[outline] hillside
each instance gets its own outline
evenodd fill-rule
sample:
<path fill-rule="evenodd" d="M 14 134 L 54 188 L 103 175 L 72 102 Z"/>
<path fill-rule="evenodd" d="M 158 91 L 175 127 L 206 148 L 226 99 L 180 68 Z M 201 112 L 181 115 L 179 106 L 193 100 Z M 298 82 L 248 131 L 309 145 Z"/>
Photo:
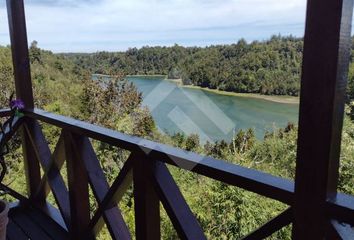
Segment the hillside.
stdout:
<path fill-rule="evenodd" d="M 127 61 L 126 53 L 107 53 L 62 55 L 39 49 L 36 43 L 32 43 L 30 50 L 31 64 L 36 106 L 51 111 L 81 119 L 126 133 L 150 139 L 177 147 L 259 170 L 290 179 L 294 179 L 297 141 L 297 127 L 291 124 L 283 129 L 277 129 L 267 133 L 262 141 L 256 139 L 252 129 L 242 130 L 235 134 L 232 142 L 228 143 L 224 141 L 212 143 L 200 144 L 199 136 L 194 134 L 187 136 L 180 134 L 169 136 L 162 134 L 157 131 L 148 109 L 141 107 L 142 97 L 133 85 L 123 80 L 124 75 L 117 76 L 106 88 L 102 88 L 99 84 L 91 79 L 91 72 L 106 73 L 117 73 L 121 68 L 112 68 L 117 64 L 110 64 L 110 57 L 98 57 L 102 56 L 123 56 Z M 234 187 L 175 168 L 170 167 L 173 176 L 209 239 L 238 239 L 273 217 L 287 207 L 283 204 Z M 253 48 L 243 55 L 248 57 L 240 61 L 235 69 L 245 67 L 245 74 L 254 74 L 259 66 L 266 62 L 268 70 L 263 70 L 270 74 L 275 69 L 284 73 L 294 68 L 293 76 L 297 76 L 299 72 L 301 49 L 293 62 L 289 56 L 289 68 L 279 67 L 286 64 L 277 58 L 284 52 L 276 50 L 276 39 L 269 42 L 249 44 L 240 42 L 230 46 L 215 46 L 207 48 L 185 48 L 177 46 L 169 48 L 155 48 L 166 51 L 181 49 L 179 54 L 188 53 L 185 59 L 200 56 L 200 59 L 192 60 L 192 64 L 208 62 L 205 66 L 218 63 L 201 57 L 213 53 L 217 56 L 222 49 L 238 49 L 237 45 L 244 44 Z M 354 133 L 353 112 L 347 104 L 343 135 L 339 185 L 339 191 L 354 195 L 354 176 L 353 171 L 354 157 Z M 96 141 L 92 141 L 102 167 L 111 184 L 129 154 L 125 151 Z M 20 142 L 17 137 L 10 145 L 11 152 L 6 159 L 9 166 L 9 172 L 6 176 L 6 183 L 23 193 L 25 192 L 25 179 L 21 154 Z M 7 106 L 7 98 L 13 90 L 11 55 L 9 47 L 0 47 L 0 68 L 1 106 Z M 125 65 L 126 73 L 137 74 L 150 74 L 165 70 L 162 74 L 168 74 L 169 64 L 159 60 L 144 61 L 137 58 L 136 62 L 144 65 Z M 131 187 L 119 205 L 132 233 L 134 232 L 134 200 Z M 178 239 L 176 234 L 162 207 L 162 239 Z M 58 129 L 42 124 L 46 137 L 52 148 L 60 133 Z M 291 229 L 287 227 L 272 235 L 269 239 L 290 239 Z M 354 65 L 352 64 L 350 70 L 350 83 L 348 89 L 348 100 L 354 97 L 353 85 Z M 260 57 L 264 52 L 264 46 L 268 46 L 270 56 L 274 53 L 275 62 Z M 289 41 L 301 48 L 301 40 L 278 40 L 279 46 Z M 106 231 L 102 231 L 98 239 L 109 239 Z M 282 86 L 282 81 L 274 77 L 274 86 Z M 138 66 L 142 68 L 132 71 L 128 72 L 131 66 Z M 155 59 L 152 51 L 145 56 Z M 229 67 L 236 58 L 230 55 L 230 59 Z M 154 50 L 154 48 L 144 48 L 136 51 Z M 142 69 L 149 69 L 154 66 L 153 70 L 138 72 Z M 257 86 L 250 83 L 245 80 L 246 86 Z M 98 206 L 92 203 L 91 208 L 94 209 Z M 65 176 L 66 172 L 65 167 L 61 172 Z M 52 196 L 48 199 L 53 202 Z M 151 67 L 148 63 L 154 63 Z"/>

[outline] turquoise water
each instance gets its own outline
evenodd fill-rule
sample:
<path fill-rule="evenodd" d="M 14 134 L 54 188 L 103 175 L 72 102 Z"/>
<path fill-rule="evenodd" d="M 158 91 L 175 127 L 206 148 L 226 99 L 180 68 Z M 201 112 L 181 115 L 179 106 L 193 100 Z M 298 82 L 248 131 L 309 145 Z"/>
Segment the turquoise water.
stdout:
<path fill-rule="evenodd" d="M 183 132 L 187 134 L 196 133 L 200 135 L 202 142 L 208 141 L 214 141 L 223 139 L 229 141 L 232 139 L 233 133 L 241 129 L 253 128 L 258 138 L 262 139 L 266 130 L 271 130 L 275 128 L 284 127 L 289 122 L 297 123 L 298 117 L 298 104 L 285 104 L 272 102 L 260 99 L 222 95 L 196 89 L 191 89 L 180 87 L 175 83 L 157 78 L 131 77 L 126 78 L 135 84 L 139 90 L 143 95 L 143 105 L 147 106 L 150 110 L 160 131 L 172 134 L 178 132 Z"/>

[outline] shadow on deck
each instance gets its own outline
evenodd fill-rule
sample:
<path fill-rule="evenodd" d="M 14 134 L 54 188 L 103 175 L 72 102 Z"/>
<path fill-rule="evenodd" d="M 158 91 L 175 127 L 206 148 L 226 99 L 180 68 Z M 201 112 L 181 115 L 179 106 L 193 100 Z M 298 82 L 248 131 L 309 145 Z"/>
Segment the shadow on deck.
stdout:
<path fill-rule="evenodd" d="M 65 229 L 43 212 L 32 207 L 22 206 L 18 204 L 12 206 L 9 212 L 9 222 L 7 228 L 7 233 L 6 240 L 27 240 L 29 239 L 34 240 L 40 239 L 41 240 L 62 240 L 69 239 L 69 235 L 66 229 Z"/>

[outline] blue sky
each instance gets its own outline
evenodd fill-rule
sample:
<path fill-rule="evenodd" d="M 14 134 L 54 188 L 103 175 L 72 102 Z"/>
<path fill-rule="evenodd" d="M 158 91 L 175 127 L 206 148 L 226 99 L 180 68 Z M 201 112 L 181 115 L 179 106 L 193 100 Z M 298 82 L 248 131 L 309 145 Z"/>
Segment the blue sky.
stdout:
<path fill-rule="evenodd" d="M 214 44 L 224 44 L 236 42 L 239 38 L 244 38 L 248 41 L 267 39 L 273 34 L 303 36 L 306 4 L 306 0 L 25 0 L 28 32 L 29 41 L 37 40 L 40 47 L 57 52 L 92 52 L 104 50 L 112 51 L 123 50 L 133 47 L 164 45 L 168 46 L 176 44 L 187 46 L 202 46 Z M 8 29 L 4 1 L 0 5 L 0 45 L 4 45 L 9 43 Z"/>

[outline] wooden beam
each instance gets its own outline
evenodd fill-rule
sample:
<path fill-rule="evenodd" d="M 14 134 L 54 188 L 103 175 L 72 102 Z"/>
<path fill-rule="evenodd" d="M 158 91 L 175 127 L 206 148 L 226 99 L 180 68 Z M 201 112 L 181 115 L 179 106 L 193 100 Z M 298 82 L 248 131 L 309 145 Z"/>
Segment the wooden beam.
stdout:
<path fill-rule="evenodd" d="M 329 201 L 327 204 L 326 212 L 329 217 L 329 218 L 337 220 L 341 222 L 350 223 L 353 227 L 354 225 L 354 196 L 338 193 L 336 199 L 332 201 Z"/>
<path fill-rule="evenodd" d="M 6 0 L 10 35 L 14 72 L 15 80 L 16 96 L 23 100 L 26 108 L 33 109 L 34 105 L 32 88 L 28 47 L 25 16 L 24 5 L 23 0 Z M 31 148 L 29 141 L 29 137 L 26 133 L 22 132 L 22 143 L 24 159 L 24 163 L 27 181 L 27 191 L 31 200 L 34 195 L 37 187 L 40 181 L 40 168 L 34 152 Z M 43 195 L 41 198 L 36 200 L 34 203 L 38 205 L 45 202 Z M 32 123 L 28 121 L 28 126 L 30 129 Z"/>
<path fill-rule="evenodd" d="M 27 191 L 30 200 L 37 206 L 45 204 L 45 195 L 37 195 L 36 197 L 37 190 L 41 180 L 40 171 L 40 167 L 35 150 L 32 146 L 31 141 L 31 136 L 34 125 L 35 120 L 30 119 L 26 121 L 21 129 L 22 143 L 23 152 L 24 160 L 24 165 L 26 177 Z M 25 126 L 29 131 L 25 131 Z"/>
<path fill-rule="evenodd" d="M 190 209 L 178 187 L 168 169 L 164 163 L 157 161 L 153 162 L 153 176 L 155 188 L 168 215 L 177 232 L 180 239 L 187 240 L 192 240 L 196 239 L 201 240 L 206 239 L 206 238 L 200 225 L 195 216 Z"/>
<path fill-rule="evenodd" d="M 6 117 L 10 116 L 11 112 L 11 110 L 9 109 L 1 109 L 0 112 L 0 117 Z"/>
<path fill-rule="evenodd" d="M 290 207 L 263 225 L 259 228 L 252 232 L 248 235 L 242 238 L 242 240 L 260 240 L 265 239 L 270 236 L 277 231 L 288 225 L 292 222 L 293 214 L 291 207 Z"/>
<path fill-rule="evenodd" d="M 70 206 L 71 214 L 71 225 L 69 229 L 71 238 L 74 239 L 93 239 L 92 235 L 88 228 L 90 220 L 89 192 L 88 189 L 88 177 L 80 154 L 73 144 L 73 139 L 75 136 L 69 132 L 65 130 L 63 130 L 65 146 L 65 150 L 67 162 L 67 169 L 69 189 Z"/>
<path fill-rule="evenodd" d="M 43 166 L 41 167 L 45 167 L 43 176 L 42 177 L 40 184 L 38 187 L 37 194 L 42 194 L 46 197 L 47 197 L 50 191 L 50 185 L 47 181 L 56 181 L 63 182 L 64 179 L 62 177 L 60 173 L 60 171 L 65 161 L 65 153 L 64 138 L 62 133 L 61 133 L 53 153 L 50 157 L 50 161 L 49 163 L 47 162 L 45 166 L 41 165 Z M 48 159 L 48 156 L 45 157 Z"/>
<path fill-rule="evenodd" d="M 26 108 L 33 109 L 34 105 L 32 87 L 30 68 L 29 54 L 28 50 L 27 33 L 26 26 L 25 13 L 23 0 L 7 0 L 7 7 L 9 27 L 11 44 L 14 73 L 15 77 L 16 97 L 21 99 L 24 103 Z"/>
<path fill-rule="evenodd" d="M 99 206 L 103 203 L 105 197 L 109 191 L 109 185 L 107 181 L 104 173 L 97 158 L 93 148 L 88 138 L 80 136 L 74 140 L 74 146 L 80 154 L 80 158 L 83 159 L 84 164 L 88 175 L 88 179 L 91 186 L 91 188 Z M 102 213 L 108 229 L 110 233 L 113 240 L 120 239 L 131 239 L 130 233 L 128 228 L 124 220 L 120 210 L 115 203 L 110 209 L 104 209 Z M 99 229 L 96 230 L 98 231 L 94 231 L 96 236 Z"/>
<path fill-rule="evenodd" d="M 354 231 L 351 225 L 343 223 L 341 223 L 336 220 L 331 220 L 330 223 L 331 226 L 329 227 L 332 229 L 331 236 L 328 236 L 328 239 L 334 239 L 347 240 L 354 239 Z"/>
<path fill-rule="evenodd" d="M 132 171 L 133 163 L 133 159 L 131 154 L 129 158 L 126 162 L 106 194 L 101 202 L 98 207 L 94 215 L 91 220 L 89 228 L 94 230 L 94 232 L 97 232 L 97 227 L 99 220 L 102 216 L 104 212 L 108 211 L 113 208 L 117 205 L 128 188 L 131 185 L 133 176 Z"/>
<path fill-rule="evenodd" d="M 135 224 L 136 240 L 155 240 L 161 238 L 160 229 L 160 204 L 159 199 L 152 184 L 152 164 L 150 160 L 146 158 L 145 154 L 139 154 L 134 160 L 133 176 L 134 186 L 134 193 L 135 215 Z"/>
<path fill-rule="evenodd" d="M 47 142 L 44 136 L 41 128 L 38 122 L 34 122 L 33 130 L 30 138 L 32 146 L 43 169 L 44 173 L 43 179 L 38 187 L 37 192 L 35 196 L 47 196 L 49 189 L 47 188 L 48 182 L 60 211 L 68 229 L 70 226 L 70 207 L 69 194 L 65 184 L 64 180 L 61 175 L 58 167 L 55 163 L 55 159 L 54 156 L 60 151 L 62 155 L 65 155 L 63 134 L 60 135 L 58 142 L 55 149 L 54 153 L 56 154 L 52 155 Z M 25 127 L 25 128 L 29 134 L 29 129 Z"/>
<path fill-rule="evenodd" d="M 38 109 L 26 111 L 25 115 L 62 128 L 68 129 L 76 134 L 83 135 L 133 152 L 146 151 L 151 159 L 157 159 L 166 163 L 174 165 L 180 168 L 200 174 L 256 193 L 288 204 L 292 204 L 293 200 L 294 185 L 292 181 L 265 173 L 252 169 L 240 166 L 234 164 L 189 152 L 167 145 L 154 142 L 134 136 L 130 136 L 116 131 L 63 116 L 51 113 Z"/>
<path fill-rule="evenodd" d="M 350 36 L 353 7 L 353 0 L 308 0 L 307 9 L 302 72 L 298 144 L 296 171 L 294 208 L 295 218 L 293 233 L 294 239 L 324 239 L 326 230 L 323 228 L 329 224 L 324 211 L 327 199 L 335 198 L 337 185 L 342 125 L 343 123 L 345 93 L 349 60 Z"/>

